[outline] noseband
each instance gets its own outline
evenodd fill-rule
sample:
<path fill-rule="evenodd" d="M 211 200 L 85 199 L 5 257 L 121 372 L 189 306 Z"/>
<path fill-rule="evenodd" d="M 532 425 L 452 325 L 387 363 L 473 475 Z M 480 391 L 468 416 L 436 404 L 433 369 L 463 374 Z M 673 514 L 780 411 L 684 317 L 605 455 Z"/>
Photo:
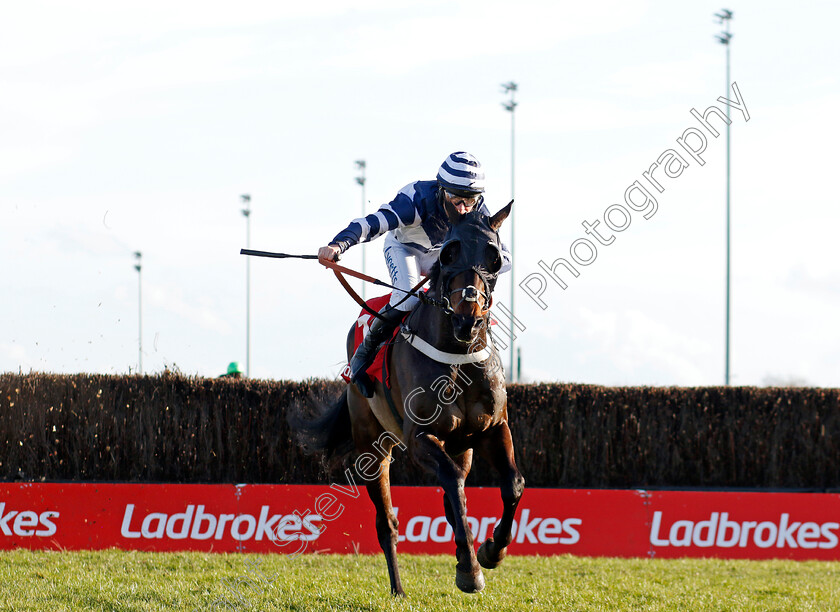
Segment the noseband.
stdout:
<path fill-rule="evenodd" d="M 447 306 L 445 310 L 451 316 L 456 308 L 464 302 L 478 304 L 481 318 L 487 316 L 492 304 L 492 293 L 501 265 L 501 251 L 499 247 L 497 234 L 486 231 L 490 228 L 473 225 L 467 226 L 456 224 L 441 247 L 438 262 L 440 267 L 439 292 Z M 481 289 L 473 284 L 450 290 L 451 281 L 460 275 L 474 273 L 481 280 Z M 474 233 L 469 231 L 475 227 Z"/>
<path fill-rule="evenodd" d="M 466 270 L 449 274 L 442 281 L 442 286 L 447 287 L 451 279 L 462 273 L 472 271 L 478 275 L 482 282 L 484 289 L 483 291 L 472 285 L 452 290 L 443 296 L 443 300 L 446 305 L 445 312 L 450 315 L 454 314 L 456 308 L 463 302 L 472 302 L 477 303 L 482 302 L 479 317 L 485 317 L 489 312 L 492 305 L 492 293 L 491 284 L 486 272 L 476 266 L 474 266 Z M 460 293 L 460 298 L 454 303 L 452 303 L 452 296 Z"/>

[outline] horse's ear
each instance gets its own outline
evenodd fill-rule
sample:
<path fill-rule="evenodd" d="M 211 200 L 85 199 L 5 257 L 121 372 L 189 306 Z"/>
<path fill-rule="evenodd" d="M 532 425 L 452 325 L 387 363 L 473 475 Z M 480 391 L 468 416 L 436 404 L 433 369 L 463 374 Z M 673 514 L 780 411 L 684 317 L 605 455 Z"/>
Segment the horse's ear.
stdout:
<path fill-rule="evenodd" d="M 509 215 L 512 208 L 513 200 L 511 200 L 508 205 L 507 205 L 492 216 L 489 222 L 490 226 L 494 231 L 498 231 L 502 224 Z"/>
<path fill-rule="evenodd" d="M 462 217 L 456 208 L 444 197 L 443 202 L 444 209 L 449 220 L 452 225 L 458 224 L 462 219 Z"/>

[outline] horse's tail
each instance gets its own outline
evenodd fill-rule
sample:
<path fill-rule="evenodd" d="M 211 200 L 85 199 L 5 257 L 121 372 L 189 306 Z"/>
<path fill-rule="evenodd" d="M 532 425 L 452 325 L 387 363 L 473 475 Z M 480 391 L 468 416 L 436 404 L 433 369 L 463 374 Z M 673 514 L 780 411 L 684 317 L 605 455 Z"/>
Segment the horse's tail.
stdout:
<path fill-rule="evenodd" d="M 306 454 L 322 452 L 327 459 L 341 459 L 353 449 L 352 430 L 347 396 L 349 390 L 345 388 L 338 399 L 331 404 L 311 395 L 307 399 L 308 410 L 304 410 L 300 404 L 291 406 L 287 414 L 287 421 L 295 439 Z"/>

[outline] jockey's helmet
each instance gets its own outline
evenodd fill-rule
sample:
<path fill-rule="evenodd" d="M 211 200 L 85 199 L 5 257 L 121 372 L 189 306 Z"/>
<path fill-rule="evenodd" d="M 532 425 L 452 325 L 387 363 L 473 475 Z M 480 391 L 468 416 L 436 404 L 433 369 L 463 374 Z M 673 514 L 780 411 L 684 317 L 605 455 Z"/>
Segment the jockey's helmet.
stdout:
<path fill-rule="evenodd" d="M 443 162 L 436 176 L 438 183 L 447 191 L 454 194 L 469 198 L 484 192 L 484 184 L 485 178 L 480 164 L 474 156 L 466 152 L 461 151 L 450 154 Z"/>

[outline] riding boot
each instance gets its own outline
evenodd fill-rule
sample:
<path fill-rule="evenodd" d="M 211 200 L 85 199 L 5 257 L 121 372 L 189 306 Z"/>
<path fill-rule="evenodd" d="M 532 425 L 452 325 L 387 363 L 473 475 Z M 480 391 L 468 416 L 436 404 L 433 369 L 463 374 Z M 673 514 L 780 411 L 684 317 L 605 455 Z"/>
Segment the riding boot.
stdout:
<path fill-rule="evenodd" d="M 386 305 L 379 313 L 379 317 L 374 318 L 369 330 L 362 343 L 357 349 L 350 362 L 351 376 L 351 381 L 355 383 L 364 396 L 369 398 L 374 396 L 375 382 L 365 372 L 372 362 L 381 343 L 388 339 L 405 314 L 405 312 Z"/>

